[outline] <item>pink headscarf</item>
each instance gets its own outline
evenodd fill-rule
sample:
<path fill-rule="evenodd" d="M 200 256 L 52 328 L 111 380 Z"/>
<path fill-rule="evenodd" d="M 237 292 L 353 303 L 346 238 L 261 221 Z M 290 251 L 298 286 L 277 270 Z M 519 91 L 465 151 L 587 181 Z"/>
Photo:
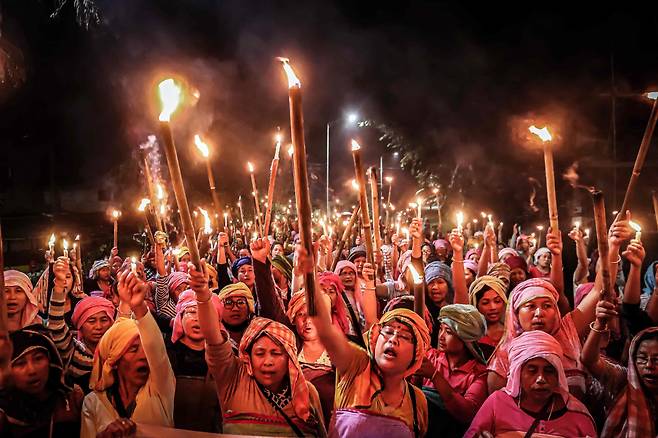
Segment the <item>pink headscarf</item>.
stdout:
<path fill-rule="evenodd" d="M 508 351 L 509 363 L 509 375 L 504 391 L 512 397 L 516 398 L 520 395 L 521 389 L 521 373 L 523 365 L 530 360 L 536 358 L 542 358 L 549 362 L 556 370 L 558 374 L 558 387 L 556 391 L 561 395 L 566 405 L 569 399 L 569 390 L 565 373 L 563 366 L 563 352 L 561 346 L 554 337 L 542 331 L 536 330 L 522 333 L 510 342 Z"/>
<path fill-rule="evenodd" d="M 328 286 L 333 285 L 336 289 L 338 296 L 332 308 L 332 322 L 338 325 L 344 333 L 348 333 L 350 329 L 350 323 L 347 314 L 347 310 L 344 301 L 341 296 L 345 288 L 344 287 L 338 275 L 330 271 L 326 271 L 319 274 L 318 281 L 321 286 Z"/>
<path fill-rule="evenodd" d="M 185 310 L 189 307 L 197 305 L 196 296 L 195 292 L 191 289 L 187 289 L 179 295 L 179 299 L 176 305 L 176 317 L 174 318 L 171 338 L 171 342 L 174 343 L 184 336 L 184 332 L 182 321 L 182 317 Z M 218 296 L 213 293 L 210 298 L 212 303 L 217 311 L 218 315 L 221 315 L 221 302 Z"/>
<path fill-rule="evenodd" d="M 27 297 L 27 301 L 21 315 L 21 328 L 39 321 L 38 312 L 38 303 L 33 291 L 32 283 L 27 275 L 17 270 L 6 270 L 4 273 L 5 287 L 20 287 Z"/>
<path fill-rule="evenodd" d="M 585 283 L 581 284 L 576 288 L 574 300 L 574 307 L 577 307 L 583 300 L 592 290 L 595 284 L 595 283 L 591 282 L 589 283 Z"/>
<path fill-rule="evenodd" d="M 188 274 L 184 272 L 172 272 L 169 277 L 168 282 L 168 287 L 170 292 L 172 292 L 182 284 L 184 283 L 188 283 Z"/>
<path fill-rule="evenodd" d="M 358 272 L 356 265 L 353 263 L 347 260 L 342 260 L 337 263 L 334 273 L 339 276 L 343 268 L 347 267 L 352 269 L 354 272 L 356 276 Z"/>
<path fill-rule="evenodd" d="M 91 316 L 99 312 L 103 312 L 111 319 L 112 323 L 114 322 L 115 308 L 111 301 L 101 297 L 91 296 L 83 299 L 77 303 L 71 317 L 71 321 L 78 331 L 78 338 L 82 337 L 81 336 L 80 328 Z"/>
<path fill-rule="evenodd" d="M 554 326 L 554 331 L 559 330 L 561 317 L 557 303 L 559 298 L 559 294 L 553 285 L 547 280 L 538 278 L 534 278 L 522 282 L 516 286 L 510 294 L 508 302 L 506 322 L 508 322 L 506 334 L 508 339 L 514 338 L 521 334 L 523 330 L 520 324 L 517 312 L 522 305 L 537 298 L 544 297 L 549 298 L 555 306 L 556 316 L 557 322 Z"/>
<path fill-rule="evenodd" d="M 478 264 L 474 261 L 469 259 L 465 259 L 467 260 L 464 260 L 464 267 L 465 269 L 469 269 L 475 274 L 477 274 L 478 270 Z"/>

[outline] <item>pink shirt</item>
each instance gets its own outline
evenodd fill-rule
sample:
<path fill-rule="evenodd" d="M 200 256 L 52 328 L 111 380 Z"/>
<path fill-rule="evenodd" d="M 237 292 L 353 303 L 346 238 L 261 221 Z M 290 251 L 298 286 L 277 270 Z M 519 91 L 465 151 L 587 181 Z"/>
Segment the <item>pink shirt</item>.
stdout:
<path fill-rule="evenodd" d="M 481 432 L 486 431 L 490 433 L 495 437 L 523 437 L 532 425 L 535 419 L 518 407 L 514 399 L 502 390 L 498 390 L 489 396 L 477 413 L 465 435 L 465 438 L 479 437 Z M 581 412 L 570 409 L 559 418 L 547 420 L 540 420 L 532 436 L 541 436 L 545 438 L 556 437 L 567 437 L 571 438 L 584 437 L 596 437 L 596 430 L 591 417 L 584 413 L 587 409 L 573 397 L 569 401 L 569 406 L 577 407 Z"/>
<path fill-rule="evenodd" d="M 486 379 L 487 371 L 487 366 L 473 359 L 470 360 L 460 367 L 451 370 L 445 353 L 431 347 L 425 355 L 459 396 L 443 400 L 448 411 L 455 418 L 467 423 L 471 420 L 487 397 L 487 383 Z M 435 388 L 430 379 L 424 379 L 424 386 Z"/>

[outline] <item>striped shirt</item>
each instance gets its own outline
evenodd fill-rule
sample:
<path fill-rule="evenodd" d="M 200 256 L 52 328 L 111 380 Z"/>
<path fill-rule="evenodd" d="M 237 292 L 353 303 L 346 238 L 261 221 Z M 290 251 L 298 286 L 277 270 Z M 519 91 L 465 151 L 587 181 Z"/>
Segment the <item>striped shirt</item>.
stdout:
<path fill-rule="evenodd" d="M 170 318 L 176 318 L 176 304 L 170 296 L 169 291 L 169 280 L 170 274 L 163 277 L 159 275 L 156 276 L 156 292 L 155 297 L 156 311 Z"/>

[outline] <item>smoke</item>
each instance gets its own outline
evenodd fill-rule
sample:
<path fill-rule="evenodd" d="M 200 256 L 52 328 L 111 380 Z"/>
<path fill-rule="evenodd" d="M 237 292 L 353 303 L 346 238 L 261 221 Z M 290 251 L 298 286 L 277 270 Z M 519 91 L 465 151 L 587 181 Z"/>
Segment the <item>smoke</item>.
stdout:
<path fill-rule="evenodd" d="M 538 180 L 532 177 L 528 177 L 528 181 L 530 185 L 532 190 L 529 199 L 529 206 L 532 212 L 535 213 L 539 212 L 539 208 L 536 206 L 535 201 L 537 195 L 537 191 L 536 189 L 541 187 L 541 185 Z"/>
<path fill-rule="evenodd" d="M 576 161 L 566 169 L 565 173 L 562 175 L 564 180 L 570 184 L 572 188 L 577 189 L 583 189 L 587 191 L 592 192 L 597 189 L 593 186 L 584 185 L 579 183 L 580 177 L 578 171 L 579 163 Z"/>

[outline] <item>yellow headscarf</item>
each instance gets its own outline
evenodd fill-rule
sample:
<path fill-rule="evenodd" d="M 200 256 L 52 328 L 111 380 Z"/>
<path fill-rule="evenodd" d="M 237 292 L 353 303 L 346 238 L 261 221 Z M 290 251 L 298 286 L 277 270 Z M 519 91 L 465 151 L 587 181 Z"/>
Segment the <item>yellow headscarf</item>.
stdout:
<path fill-rule="evenodd" d="M 218 295 L 219 298 L 222 303 L 224 299 L 232 297 L 242 297 L 246 298 L 248 307 L 251 313 L 255 313 L 255 304 L 252 292 L 251 291 L 246 284 L 242 282 L 232 284 L 228 285 L 221 289 Z"/>
<path fill-rule="evenodd" d="M 108 330 L 102 337 L 97 347 L 94 358 L 94 363 L 89 384 L 91 389 L 98 391 L 103 391 L 110 387 L 114 382 L 114 371 L 116 364 L 139 334 L 135 320 L 127 318 L 119 318 Z"/>

